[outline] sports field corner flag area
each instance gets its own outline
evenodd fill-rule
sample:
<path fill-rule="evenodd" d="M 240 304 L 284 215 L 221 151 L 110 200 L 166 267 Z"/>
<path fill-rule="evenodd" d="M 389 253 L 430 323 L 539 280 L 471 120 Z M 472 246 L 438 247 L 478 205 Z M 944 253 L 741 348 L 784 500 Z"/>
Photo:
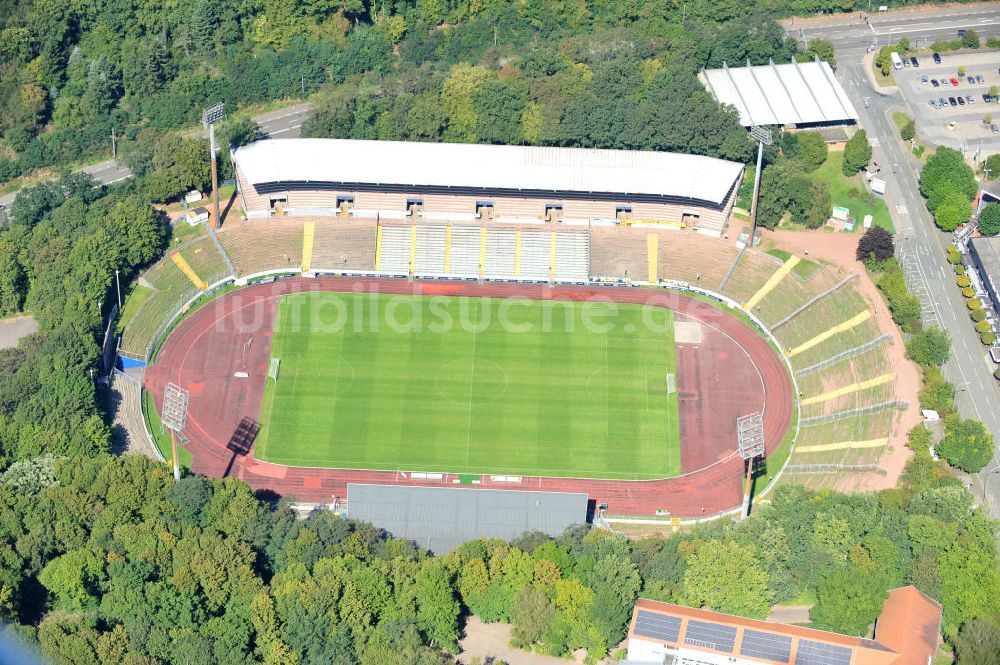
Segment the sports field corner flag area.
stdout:
<path fill-rule="evenodd" d="M 680 472 L 680 442 L 673 313 L 665 308 L 616 304 L 613 316 L 589 316 L 583 309 L 595 303 L 463 297 L 436 297 L 338 293 L 300 293 L 281 297 L 271 350 L 272 372 L 265 385 L 256 454 L 261 460 L 294 466 L 465 473 L 627 479 L 665 478 Z M 587 323 L 592 319 L 608 326 L 598 331 Z"/>

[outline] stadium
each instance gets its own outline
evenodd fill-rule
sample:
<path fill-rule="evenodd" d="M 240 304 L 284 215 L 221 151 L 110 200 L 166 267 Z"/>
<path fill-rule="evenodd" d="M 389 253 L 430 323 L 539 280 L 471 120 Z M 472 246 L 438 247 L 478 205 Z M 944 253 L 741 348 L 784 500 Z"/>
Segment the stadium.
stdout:
<path fill-rule="evenodd" d="M 148 286 L 130 294 L 120 325 L 122 369 L 113 382 L 123 404 L 118 430 L 126 446 L 148 438 L 169 456 L 158 414 L 167 384 L 181 386 L 190 397 L 182 446 L 193 472 L 238 477 L 259 489 L 318 503 L 349 500 L 349 484 L 584 494 L 611 515 L 706 517 L 740 507 L 744 461 L 738 453 L 737 419 L 757 413 L 766 455 L 758 463 L 758 493 L 783 476 L 825 487 L 859 475 L 883 473 L 878 463 L 905 405 L 896 401 L 887 347 L 899 343 L 879 327 L 853 273 L 776 248 L 741 248 L 726 238 L 743 167 L 702 157 L 681 185 L 697 195 L 682 198 L 671 157 L 553 149 L 487 158 L 496 187 L 453 168 L 433 168 L 439 146 L 407 146 L 406 161 L 421 168 L 392 167 L 381 184 L 364 165 L 354 171 L 340 164 L 345 154 L 377 162 L 387 157 L 373 141 L 262 141 L 234 154 L 245 219 L 199 230 L 143 275 Z M 519 209 L 507 208 L 505 195 L 527 176 L 545 187 L 519 191 Z M 428 193 L 452 176 L 457 191 Z M 617 178 L 600 175 L 601 162 L 612 171 L 634 170 Z M 275 157 L 313 154 L 290 164 Z M 475 146 L 479 155 L 506 147 Z"/>

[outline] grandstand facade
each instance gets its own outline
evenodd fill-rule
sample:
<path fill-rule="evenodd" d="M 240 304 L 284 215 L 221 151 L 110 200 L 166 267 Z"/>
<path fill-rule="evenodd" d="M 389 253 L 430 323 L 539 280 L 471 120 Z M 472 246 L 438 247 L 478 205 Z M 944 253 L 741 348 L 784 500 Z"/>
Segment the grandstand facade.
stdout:
<path fill-rule="evenodd" d="M 720 235 L 726 228 L 743 171 L 743 164 L 701 156 L 645 151 L 323 139 L 264 140 L 240 148 L 233 154 L 241 203 L 248 218 L 289 215 L 310 217 L 335 216 L 428 222 L 591 225 L 625 223 L 647 223 L 692 227 L 707 234 Z"/>

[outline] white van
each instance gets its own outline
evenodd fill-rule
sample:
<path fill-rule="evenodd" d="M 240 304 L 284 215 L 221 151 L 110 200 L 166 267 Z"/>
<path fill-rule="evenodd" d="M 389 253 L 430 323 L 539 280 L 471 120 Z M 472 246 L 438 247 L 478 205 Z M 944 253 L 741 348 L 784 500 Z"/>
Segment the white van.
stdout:
<path fill-rule="evenodd" d="M 898 52 L 894 51 L 890 55 L 891 59 L 894 69 L 898 70 L 903 68 L 904 64 Z"/>

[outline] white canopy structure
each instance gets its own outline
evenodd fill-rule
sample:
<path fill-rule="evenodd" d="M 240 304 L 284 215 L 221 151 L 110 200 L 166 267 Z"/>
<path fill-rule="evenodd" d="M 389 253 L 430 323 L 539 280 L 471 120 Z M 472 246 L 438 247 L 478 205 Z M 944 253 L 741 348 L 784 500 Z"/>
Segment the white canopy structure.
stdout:
<path fill-rule="evenodd" d="M 699 76 L 703 84 L 720 102 L 734 106 L 740 114 L 740 123 L 745 126 L 760 125 L 809 125 L 813 124 L 852 123 L 858 121 L 858 114 L 827 62 L 817 60 L 812 62 L 775 65 L 771 60 L 768 65 L 731 68 L 724 63 L 722 69 L 703 70 Z"/>

